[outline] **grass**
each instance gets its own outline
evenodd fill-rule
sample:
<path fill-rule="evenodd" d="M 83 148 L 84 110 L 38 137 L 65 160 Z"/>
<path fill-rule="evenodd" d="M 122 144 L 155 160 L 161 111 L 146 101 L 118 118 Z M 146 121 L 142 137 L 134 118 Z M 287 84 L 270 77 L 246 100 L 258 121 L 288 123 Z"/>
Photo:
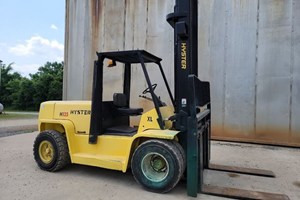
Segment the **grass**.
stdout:
<path fill-rule="evenodd" d="M 0 120 L 5 120 L 20 119 L 36 119 L 37 117 L 37 115 L 30 114 L 26 114 L 20 113 L 21 114 L 9 113 L 3 113 L 1 114 L 0 115 Z"/>

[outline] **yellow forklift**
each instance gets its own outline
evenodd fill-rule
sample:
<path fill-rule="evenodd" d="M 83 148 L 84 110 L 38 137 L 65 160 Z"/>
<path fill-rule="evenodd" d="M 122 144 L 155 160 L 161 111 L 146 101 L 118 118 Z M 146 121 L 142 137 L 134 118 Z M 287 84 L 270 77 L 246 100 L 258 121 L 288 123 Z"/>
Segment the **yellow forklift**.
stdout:
<path fill-rule="evenodd" d="M 161 59 L 143 50 L 97 53 L 98 59 L 95 63 L 94 71 L 93 96 L 92 102 L 88 101 L 61 101 L 45 102 L 41 104 L 39 116 L 39 128 L 41 132 L 37 137 L 34 146 L 34 156 L 40 168 L 49 171 L 57 171 L 71 162 L 75 163 L 117 170 L 125 172 L 131 167 L 135 179 L 149 190 L 160 192 L 166 192 L 173 188 L 181 178 L 185 170 L 186 161 L 184 150 L 178 142 L 178 136 L 179 131 L 172 128 L 173 124 L 171 118 L 174 114 L 174 105 L 168 106 L 155 94 L 156 84 L 151 83 L 147 69 L 155 66 L 162 76 L 169 93 L 170 101 L 174 103 L 173 97 L 162 67 L 160 63 Z M 143 114 L 143 108 L 130 108 L 131 69 L 133 65 L 139 63 L 144 73 L 148 88 L 143 91 L 140 97 L 153 101 L 154 108 Z M 124 71 L 123 93 L 113 93 L 113 101 L 103 101 L 103 71 L 105 59 L 113 60 L 109 67 L 114 66 Z M 139 126 L 135 127 L 130 126 L 130 117 L 141 115 Z M 121 62 L 125 65 L 115 65 Z"/>
<path fill-rule="evenodd" d="M 214 195 L 242 199 L 289 199 L 285 195 L 205 185 L 203 176 L 204 170 L 216 170 L 270 177 L 276 176 L 271 171 L 210 164 L 210 132 L 211 128 L 210 99 L 210 87 L 208 82 L 198 80 L 197 41 L 197 29 L 198 25 L 197 0 L 176 0 L 175 11 L 167 16 L 167 20 L 174 29 L 174 75 L 174 97 L 170 88 L 161 64 L 162 59 L 144 50 L 138 50 L 96 53 L 98 58 L 94 64 L 94 73 L 92 89 L 92 101 L 51 101 L 42 103 L 40 107 L 39 120 L 39 133 L 36 138 L 33 147 L 34 157 L 39 167 L 44 170 L 53 172 L 61 169 L 70 163 L 99 167 L 125 172 L 130 168 L 136 181 L 149 191 L 164 193 L 170 191 L 184 176 L 187 184 L 187 194 L 195 198 L 199 192 Z M 153 102 L 153 108 L 146 112 L 141 108 L 130 108 L 131 72 L 133 64 L 141 68 L 148 87 L 143 91 L 140 97 Z M 111 101 L 103 101 L 103 87 L 109 87 L 103 85 L 103 74 L 104 64 L 106 60 L 110 61 L 108 67 L 115 67 L 124 70 L 123 83 L 123 91 L 113 93 Z M 148 67 L 155 68 L 162 78 L 169 97 L 163 100 L 156 94 L 157 83 L 152 83 L 148 71 Z M 130 126 L 130 118 L 134 116 L 140 116 L 139 126 Z M 164 103 L 171 102 L 171 106 Z"/>

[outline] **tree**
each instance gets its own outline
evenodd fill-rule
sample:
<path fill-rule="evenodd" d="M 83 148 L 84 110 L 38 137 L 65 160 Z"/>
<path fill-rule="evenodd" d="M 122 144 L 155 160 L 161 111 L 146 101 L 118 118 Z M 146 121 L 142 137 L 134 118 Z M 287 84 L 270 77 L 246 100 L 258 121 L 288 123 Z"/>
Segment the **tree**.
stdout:
<path fill-rule="evenodd" d="M 1 75 L 0 98 L 0 102 L 6 106 L 14 109 L 29 110 L 38 110 L 41 102 L 49 100 L 62 100 L 63 74 L 63 62 L 60 63 L 56 62 L 48 62 L 43 66 L 41 66 L 36 74 L 30 74 L 30 78 L 23 77 L 17 72 L 12 73 L 12 63 L 8 65 L 1 65 Z"/>
<path fill-rule="evenodd" d="M 35 89 L 34 100 L 36 108 L 38 108 L 40 103 L 44 101 L 51 100 L 60 100 L 62 99 L 63 77 L 63 62 L 60 63 L 56 62 L 50 63 L 52 62 L 47 62 L 45 65 L 39 68 L 37 73 L 30 75 Z"/>
<path fill-rule="evenodd" d="M 30 79 L 23 77 L 19 78 L 21 79 L 15 79 L 9 82 L 8 85 L 8 89 L 11 93 L 10 97 L 11 99 L 11 107 L 14 108 L 22 110 L 36 110 L 35 101 L 34 103 L 33 97 L 35 93 L 34 86 L 33 88 L 33 83 Z"/>
<path fill-rule="evenodd" d="M 10 65 L 1 64 L 1 77 L 0 82 L 0 102 L 4 105 L 11 105 L 12 101 L 11 102 L 10 92 L 8 89 L 8 83 L 13 80 L 22 78 L 20 74 L 16 72 L 12 72 L 13 68 L 12 67 L 13 63 L 8 64 Z"/>

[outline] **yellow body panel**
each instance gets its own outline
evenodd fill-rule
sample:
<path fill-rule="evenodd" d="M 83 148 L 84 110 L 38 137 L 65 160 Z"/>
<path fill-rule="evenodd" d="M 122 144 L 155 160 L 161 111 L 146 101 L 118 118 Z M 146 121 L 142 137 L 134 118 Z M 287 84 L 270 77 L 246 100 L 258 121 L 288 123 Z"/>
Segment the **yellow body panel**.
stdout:
<path fill-rule="evenodd" d="M 158 119 L 158 115 L 155 109 L 155 108 L 147 112 L 142 115 L 139 126 L 138 133 L 145 131 L 143 130 L 154 129 L 160 129 L 157 119 Z M 160 109 L 162 116 L 162 117 L 165 121 L 165 129 L 170 129 L 172 125 L 172 122 L 168 120 L 167 119 L 174 114 L 174 110 L 173 107 L 169 107 L 165 106 L 167 107 L 161 107 Z"/>
<path fill-rule="evenodd" d="M 90 117 L 91 101 L 62 101 L 60 102 L 45 102 L 41 104 L 39 119 L 39 129 L 40 131 L 52 129 L 65 134 L 67 139 L 71 160 L 72 163 L 94 166 L 122 171 L 126 172 L 131 155 L 133 151 L 138 145 L 140 143 L 148 138 L 152 138 L 173 140 L 178 133 L 178 131 L 169 130 L 171 127 L 171 122 L 167 120 L 165 122 L 165 130 L 161 130 L 157 122 L 158 117 L 155 109 L 150 110 L 142 115 L 138 132 L 133 136 L 99 135 L 97 144 L 89 144 L 89 135 Z M 160 108 L 163 118 L 167 118 L 173 114 L 173 107 L 163 107 Z"/>

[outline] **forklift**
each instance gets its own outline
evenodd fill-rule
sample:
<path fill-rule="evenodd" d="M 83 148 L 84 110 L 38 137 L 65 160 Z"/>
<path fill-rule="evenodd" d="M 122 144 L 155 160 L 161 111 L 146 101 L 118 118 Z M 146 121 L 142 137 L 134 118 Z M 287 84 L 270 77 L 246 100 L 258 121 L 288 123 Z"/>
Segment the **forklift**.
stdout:
<path fill-rule="evenodd" d="M 60 170 L 70 163 L 79 164 L 98 167 L 126 172 L 130 168 L 136 181 L 146 189 L 153 192 L 166 193 L 173 189 L 181 179 L 185 179 L 188 196 L 197 197 L 198 193 L 241 199 L 289 199 L 286 195 L 206 185 L 203 174 L 205 170 L 216 170 L 275 178 L 274 172 L 265 170 L 219 165 L 210 163 L 211 118 L 210 87 L 209 82 L 205 82 L 198 79 L 198 49 L 197 45 L 198 7 L 197 0 L 176 0 L 174 12 L 167 15 L 167 21 L 174 29 L 174 97 L 161 64 L 162 59 L 144 50 L 135 50 L 97 53 L 97 59 L 94 63 L 94 71 L 91 101 L 53 101 L 43 102 L 40 107 L 39 118 L 39 133 L 36 138 L 33 147 L 33 154 L 38 166 L 43 170 L 54 172 Z M 141 67 L 147 86 L 139 97 L 152 102 L 154 107 L 146 112 L 141 108 L 131 108 L 131 72 L 133 66 Z M 115 92 L 112 96 L 112 100 L 103 101 L 103 71 L 108 60 L 108 67 L 114 67 L 124 71 L 122 92 Z M 148 71 L 149 67 L 155 68 L 162 78 L 168 94 L 168 99 L 161 99 L 157 94 L 157 84 L 152 82 Z M 140 116 L 139 126 L 130 126 L 130 118 L 134 116 Z M 168 106 L 166 102 L 172 102 Z"/>

